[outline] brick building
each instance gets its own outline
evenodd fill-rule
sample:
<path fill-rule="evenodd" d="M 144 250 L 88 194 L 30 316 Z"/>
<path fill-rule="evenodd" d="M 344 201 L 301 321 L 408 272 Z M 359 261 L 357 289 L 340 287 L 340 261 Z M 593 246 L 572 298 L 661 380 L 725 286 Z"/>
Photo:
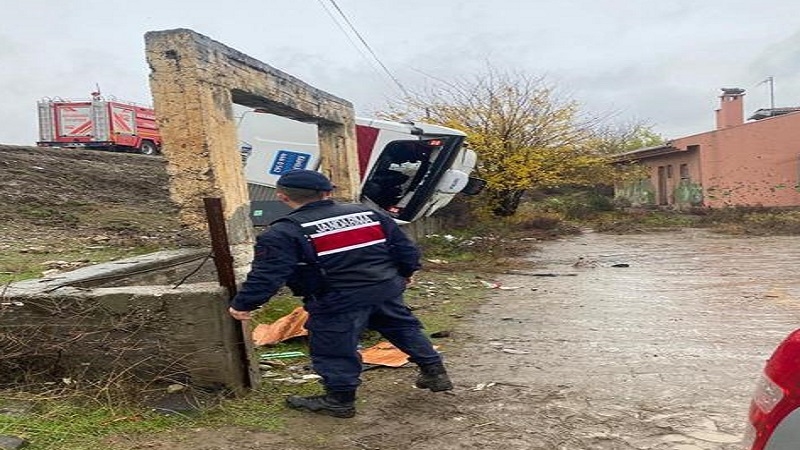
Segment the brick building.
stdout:
<path fill-rule="evenodd" d="M 743 99 L 745 93 L 743 89 L 724 89 L 720 99 L 720 107 L 716 112 L 716 130 L 671 140 L 662 146 L 644 148 L 618 155 L 616 162 L 636 162 L 649 168 L 650 177 L 637 182 L 617 187 L 616 196 L 629 201 L 634 205 L 653 205 L 681 209 L 693 206 L 703 206 L 715 208 L 730 206 L 754 206 L 777 207 L 800 206 L 800 108 L 782 108 L 760 109 L 745 122 Z"/>

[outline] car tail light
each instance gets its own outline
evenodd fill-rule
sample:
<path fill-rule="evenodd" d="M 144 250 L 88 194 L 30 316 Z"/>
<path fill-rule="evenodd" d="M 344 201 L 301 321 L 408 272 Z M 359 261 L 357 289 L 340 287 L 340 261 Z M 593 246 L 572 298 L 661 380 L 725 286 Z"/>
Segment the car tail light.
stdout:
<path fill-rule="evenodd" d="M 784 397 L 784 392 L 782 388 L 773 382 L 770 378 L 765 375 L 762 375 L 758 383 L 752 400 L 754 405 L 764 414 L 769 414 Z"/>
<path fill-rule="evenodd" d="M 767 363 L 753 395 L 749 413 L 750 427 L 747 431 L 743 442 L 750 450 L 763 450 L 773 432 L 783 419 L 793 410 L 800 406 L 800 330 L 796 330 L 787 337 L 777 348 Z"/>
<path fill-rule="evenodd" d="M 769 416 L 784 397 L 784 390 L 774 382 L 766 375 L 762 375 L 759 380 L 752 398 L 749 415 L 750 423 L 742 442 L 744 447 L 753 450 L 762 450 L 766 442 L 778 423 L 779 417 Z"/>

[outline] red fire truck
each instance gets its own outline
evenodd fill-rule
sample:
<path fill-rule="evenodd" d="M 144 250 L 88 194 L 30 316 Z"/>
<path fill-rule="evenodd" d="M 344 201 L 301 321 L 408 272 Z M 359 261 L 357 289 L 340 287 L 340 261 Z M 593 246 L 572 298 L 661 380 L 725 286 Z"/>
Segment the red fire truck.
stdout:
<path fill-rule="evenodd" d="M 134 152 L 150 155 L 158 154 L 162 145 L 153 109 L 128 102 L 104 99 L 99 92 L 93 92 L 91 100 L 75 101 L 56 99 L 46 99 L 38 102 L 39 128 L 40 136 L 37 145 L 44 147 L 75 147 Z"/>

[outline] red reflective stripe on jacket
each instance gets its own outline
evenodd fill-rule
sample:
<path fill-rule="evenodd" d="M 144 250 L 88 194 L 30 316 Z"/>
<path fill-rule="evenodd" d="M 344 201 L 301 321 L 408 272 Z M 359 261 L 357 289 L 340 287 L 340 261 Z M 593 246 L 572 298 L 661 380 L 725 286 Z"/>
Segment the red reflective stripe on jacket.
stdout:
<path fill-rule="evenodd" d="M 311 236 L 314 247 L 319 256 L 341 252 L 356 248 L 364 247 L 385 242 L 386 238 L 382 228 L 380 222 L 374 222 L 374 224 L 363 226 L 348 228 L 326 233 Z"/>

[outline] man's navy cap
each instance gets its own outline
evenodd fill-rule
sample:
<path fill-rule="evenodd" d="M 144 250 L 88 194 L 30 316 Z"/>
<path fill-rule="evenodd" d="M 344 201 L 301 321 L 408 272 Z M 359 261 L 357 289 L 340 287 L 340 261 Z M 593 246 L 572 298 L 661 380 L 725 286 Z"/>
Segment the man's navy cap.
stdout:
<path fill-rule="evenodd" d="M 282 174 L 277 181 L 277 184 L 284 187 L 306 189 L 320 191 L 331 191 L 334 187 L 328 178 L 320 172 L 304 169 L 293 169 Z"/>

